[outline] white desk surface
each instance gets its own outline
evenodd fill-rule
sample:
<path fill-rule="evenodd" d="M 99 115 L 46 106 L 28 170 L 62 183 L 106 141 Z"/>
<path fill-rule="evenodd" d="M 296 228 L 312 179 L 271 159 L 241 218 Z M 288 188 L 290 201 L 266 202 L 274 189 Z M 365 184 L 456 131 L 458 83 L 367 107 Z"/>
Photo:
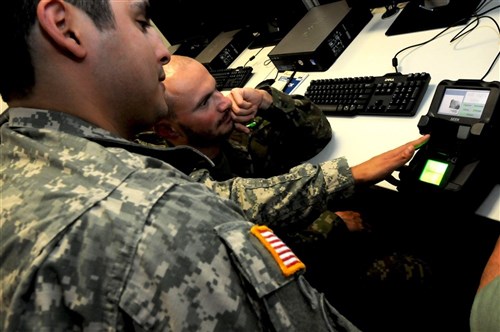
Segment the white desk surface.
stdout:
<path fill-rule="evenodd" d="M 358 164 L 373 156 L 401 145 L 420 136 L 417 126 L 420 117 L 427 113 L 437 84 L 444 79 L 480 79 L 487 71 L 500 49 L 500 36 L 496 26 L 490 19 L 481 19 L 478 27 L 468 34 L 450 44 L 450 40 L 465 26 L 453 27 L 436 39 L 424 45 L 407 50 L 398 55 L 399 71 L 404 74 L 409 73 L 428 72 L 431 76 L 431 81 L 416 115 L 412 117 L 362 116 L 344 118 L 340 117 L 328 117 L 334 132 L 333 140 L 310 162 L 316 163 L 342 156 L 346 156 L 351 166 Z M 381 11 L 374 11 L 372 19 L 326 72 L 309 72 L 308 78 L 297 88 L 296 93 L 304 94 L 311 79 L 362 76 L 381 76 L 395 71 L 392 65 L 392 59 L 398 51 L 408 46 L 424 42 L 436 36 L 442 29 L 432 30 L 388 37 L 384 34 L 396 16 L 383 20 Z M 247 85 L 253 87 L 265 78 L 275 78 L 277 71 L 272 63 L 265 65 L 272 47 L 267 47 L 261 51 L 255 59 L 247 63 L 251 56 L 256 54 L 259 50 L 246 50 L 232 63 L 231 68 L 246 64 L 254 68 L 254 75 Z M 477 213 L 500 221 L 500 186 L 497 185 L 493 192 Z M 499 59 L 484 80 L 489 81 L 500 81 L 500 61 Z M 500 23 L 500 8 L 487 14 Z M 378 185 L 395 190 L 394 186 L 384 181 Z M 500 4 L 499 0 L 494 2 L 489 7 Z"/>
<path fill-rule="evenodd" d="M 240 66 L 253 66 L 253 73 L 254 73 L 245 86 L 254 87 L 259 83 L 266 79 L 275 77 L 277 73 L 277 69 L 267 56 L 270 51 L 275 47 L 273 46 L 268 46 L 268 47 L 252 49 L 247 49 L 240 54 L 230 66 L 230 67 L 234 68 Z M 255 59 L 250 61 L 248 60 L 253 56 L 255 56 Z"/>

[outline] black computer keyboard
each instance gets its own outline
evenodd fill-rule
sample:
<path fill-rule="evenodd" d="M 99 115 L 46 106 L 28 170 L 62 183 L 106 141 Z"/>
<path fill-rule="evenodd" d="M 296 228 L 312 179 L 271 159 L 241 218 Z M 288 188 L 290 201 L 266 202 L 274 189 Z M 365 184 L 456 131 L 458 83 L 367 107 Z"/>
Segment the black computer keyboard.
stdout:
<path fill-rule="evenodd" d="M 412 73 L 408 74 L 394 73 L 389 73 L 383 76 L 373 76 L 327 79 L 312 80 L 305 94 L 322 109 L 326 115 L 352 116 L 357 115 L 412 116 L 416 113 L 430 81 L 430 73 Z"/>
<path fill-rule="evenodd" d="M 243 87 L 249 80 L 253 74 L 253 68 L 250 66 L 246 66 L 244 67 L 231 68 L 219 69 L 213 69 L 209 70 L 212 75 L 215 79 L 218 90 L 229 90 L 236 87 Z"/>

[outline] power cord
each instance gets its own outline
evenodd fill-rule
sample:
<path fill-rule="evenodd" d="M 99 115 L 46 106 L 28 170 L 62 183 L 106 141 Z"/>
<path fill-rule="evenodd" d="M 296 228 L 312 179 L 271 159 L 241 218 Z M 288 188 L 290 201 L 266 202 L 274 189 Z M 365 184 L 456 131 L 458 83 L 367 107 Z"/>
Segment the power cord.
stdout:
<path fill-rule="evenodd" d="M 498 60 L 500 56 L 500 52 L 498 52 L 494 60 L 485 74 L 480 80 L 483 81 L 485 78 L 489 73 L 494 66 L 495 64 Z"/>
<path fill-rule="evenodd" d="M 465 27 L 450 40 L 450 42 L 453 42 L 461 37 L 466 35 L 472 31 L 478 26 L 481 19 L 484 18 L 490 19 L 494 23 L 497 28 L 497 29 L 500 34 L 500 27 L 498 23 L 491 17 L 486 15 L 482 14 L 478 14 L 473 21 L 469 22 Z M 498 60 L 500 56 L 500 52 L 498 52 L 490 66 L 486 72 L 480 79 L 482 82 L 485 78 L 490 72 Z M 468 30 L 465 30 L 470 27 L 470 26 L 475 23 L 475 24 L 476 25 Z M 492 10 L 496 8 L 500 7 L 500 6 L 496 6 L 491 9 Z M 489 9 L 488 11 L 484 13 L 486 13 L 490 11 Z"/>
<path fill-rule="evenodd" d="M 462 18 L 447 27 L 436 35 L 430 39 L 424 42 L 408 46 L 402 49 L 396 53 L 392 59 L 392 65 L 394 68 L 396 73 L 399 73 L 398 66 L 398 61 L 397 56 L 401 53 L 411 48 L 418 47 L 426 44 L 436 39 L 449 29 L 459 24 L 463 21 L 470 18 L 474 17 L 474 20 L 470 22 L 451 39 L 450 43 L 467 34 L 475 29 L 479 24 L 480 18 L 488 18 L 492 20 L 495 24 L 500 34 L 500 28 L 498 24 L 492 17 L 485 15 L 487 13 L 496 9 L 500 7 L 500 6 L 495 6 L 484 12 L 480 14 L 478 12 L 492 1 L 482 0 L 478 5 L 476 9 L 472 15 L 468 18 Z M 485 78 L 491 70 L 498 59 L 500 52 L 496 56 L 488 70 L 481 80 Z M 470 27 L 470 26 L 475 23 L 475 26 L 466 31 L 465 30 Z"/>

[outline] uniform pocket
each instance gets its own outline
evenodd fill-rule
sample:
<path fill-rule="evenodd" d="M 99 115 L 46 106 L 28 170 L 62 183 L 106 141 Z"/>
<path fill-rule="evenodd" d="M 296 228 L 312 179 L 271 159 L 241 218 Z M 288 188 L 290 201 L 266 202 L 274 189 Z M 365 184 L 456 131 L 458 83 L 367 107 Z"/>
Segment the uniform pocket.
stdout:
<path fill-rule="evenodd" d="M 282 241 L 272 234 L 271 230 L 264 226 L 257 226 L 250 223 L 235 222 L 233 223 L 226 223 L 215 228 L 218 235 L 228 247 L 233 260 L 240 272 L 255 289 L 257 296 L 262 297 L 282 287 L 288 283 L 294 280 L 293 275 L 304 270 L 304 265 Z"/>

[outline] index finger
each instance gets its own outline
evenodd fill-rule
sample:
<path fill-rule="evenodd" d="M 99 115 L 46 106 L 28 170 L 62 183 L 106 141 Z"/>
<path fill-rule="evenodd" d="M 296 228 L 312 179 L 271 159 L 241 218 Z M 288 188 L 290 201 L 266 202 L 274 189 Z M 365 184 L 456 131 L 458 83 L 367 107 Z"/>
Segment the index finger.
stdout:
<path fill-rule="evenodd" d="M 415 149 L 416 150 L 420 148 L 425 144 L 427 143 L 430 138 L 430 134 L 427 134 L 419 138 L 413 142 L 413 145 Z"/>

